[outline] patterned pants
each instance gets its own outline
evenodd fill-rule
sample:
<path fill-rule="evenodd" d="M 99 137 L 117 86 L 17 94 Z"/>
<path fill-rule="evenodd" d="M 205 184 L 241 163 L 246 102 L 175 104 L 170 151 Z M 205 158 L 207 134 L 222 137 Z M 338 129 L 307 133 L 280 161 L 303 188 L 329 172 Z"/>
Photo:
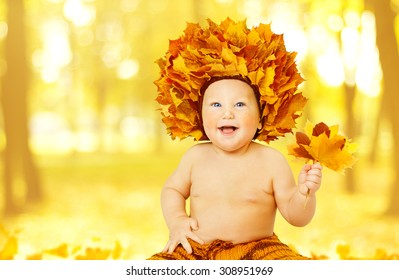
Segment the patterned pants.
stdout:
<path fill-rule="evenodd" d="M 281 242 L 275 234 L 274 235 L 260 240 L 237 244 L 220 240 L 216 240 L 208 244 L 204 244 L 202 245 L 190 239 L 188 239 L 193 251 L 192 254 L 188 254 L 182 246 L 180 245 L 176 248 L 174 252 L 170 254 L 166 253 L 159 253 L 152 256 L 149 260 L 308 260 L 309 258 L 302 256 Z"/>

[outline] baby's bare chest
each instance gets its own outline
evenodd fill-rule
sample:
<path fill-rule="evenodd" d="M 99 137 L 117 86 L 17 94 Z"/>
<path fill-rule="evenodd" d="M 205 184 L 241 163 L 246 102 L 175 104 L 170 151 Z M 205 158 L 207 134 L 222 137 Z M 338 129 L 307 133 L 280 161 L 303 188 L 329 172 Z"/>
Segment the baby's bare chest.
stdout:
<path fill-rule="evenodd" d="M 218 162 L 216 161 L 210 162 L 209 161 L 203 164 L 197 165 L 192 169 L 191 179 L 192 181 L 191 196 L 196 196 L 231 200 L 256 201 L 267 195 L 272 193 L 272 175 L 265 167 L 249 162 Z"/>

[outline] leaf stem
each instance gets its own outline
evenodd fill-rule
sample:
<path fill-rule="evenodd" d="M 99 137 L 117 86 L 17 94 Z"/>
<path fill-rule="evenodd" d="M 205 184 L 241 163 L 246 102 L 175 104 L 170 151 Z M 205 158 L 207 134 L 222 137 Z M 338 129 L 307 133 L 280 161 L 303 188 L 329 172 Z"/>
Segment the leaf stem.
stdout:
<path fill-rule="evenodd" d="M 309 199 L 310 189 L 308 188 L 305 199 L 304 206 L 304 208 L 305 210 L 308 203 Z"/>

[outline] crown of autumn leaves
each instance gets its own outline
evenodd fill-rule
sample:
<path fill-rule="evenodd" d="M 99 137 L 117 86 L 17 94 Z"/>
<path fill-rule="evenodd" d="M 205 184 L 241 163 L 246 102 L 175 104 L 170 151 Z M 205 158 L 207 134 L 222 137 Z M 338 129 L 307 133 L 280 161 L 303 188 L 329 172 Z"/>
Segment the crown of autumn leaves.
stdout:
<path fill-rule="evenodd" d="M 263 24 L 248 30 L 246 20 L 235 22 L 228 17 L 218 25 L 208 18 L 208 28 L 203 28 L 198 24 L 188 23 L 183 35 L 177 39 L 169 41 L 169 48 L 164 57 L 157 60 L 157 64 L 160 68 L 160 77 L 155 81 L 158 91 L 157 101 L 161 107 L 162 119 L 172 139 L 192 137 L 196 140 L 207 140 L 201 121 L 201 88 L 214 77 L 239 77 L 246 81 L 258 91 L 262 127 L 255 136 L 257 140 L 269 142 L 292 131 L 296 124 L 295 120 L 299 117 L 307 100 L 298 90 L 298 85 L 304 81 L 297 69 L 295 61 L 296 53 L 286 51 L 283 36 L 273 33 L 269 24 Z"/>

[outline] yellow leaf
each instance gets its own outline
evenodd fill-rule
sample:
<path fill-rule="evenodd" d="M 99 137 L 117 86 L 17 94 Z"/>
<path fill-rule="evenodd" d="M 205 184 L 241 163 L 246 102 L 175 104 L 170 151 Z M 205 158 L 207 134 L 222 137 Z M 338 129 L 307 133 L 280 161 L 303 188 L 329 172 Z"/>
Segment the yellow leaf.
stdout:
<path fill-rule="evenodd" d="M 336 125 L 330 127 L 323 123 L 319 123 L 314 126 L 308 121 L 305 127 L 305 133 L 297 132 L 296 144 L 287 146 L 289 154 L 298 157 L 319 162 L 326 167 L 338 172 L 343 172 L 344 169 L 352 167 L 356 160 L 353 154 L 357 146 L 350 142 L 350 140 L 338 133 L 338 126 Z M 306 138 L 306 141 L 302 140 Z"/>
<path fill-rule="evenodd" d="M 17 253 L 18 251 L 18 241 L 16 237 L 12 236 L 10 236 L 3 248 L 0 251 L 0 260 L 12 260 Z"/>
<path fill-rule="evenodd" d="M 37 254 L 30 255 L 25 258 L 28 260 L 42 260 L 43 258 L 43 254 L 41 253 L 35 253 Z"/>
<path fill-rule="evenodd" d="M 376 260 L 384 260 L 389 259 L 389 257 L 385 249 L 382 249 L 380 248 L 376 250 L 374 258 Z"/>
<path fill-rule="evenodd" d="M 6 236 L 10 235 L 9 234 L 7 230 L 6 230 L 2 224 L 0 224 L 0 234 Z"/>
<path fill-rule="evenodd" d="M 115 246 L 112 252 L 112 258 L 115 259 L 119 259 L 121 256 L 123 248 L 122 247 L 119 241 L 116 241 Z"/>
<path fill-rule="evenodd" d="M 349 258 L 350 248 L 350 246 L 346 244 L 339 244 L 338 246 L 337 244 L 336 251 L 338 255 L 339 255 L 340 259 L 344 260 Z"/>
<path fill-rule="evenodd" d="M 74 255 L 82 249 L 82 246 L 80 245 L 76 246 L 72 249 L 72 250 L 71 254 Z"/>
<path fill-rule="evenodd" d="M 83 255 L 79 255 L 74 258 L 77 260 L 105 260 L 109 258 L 111 252 L 107 249 L 95 248 L 86 248 L 85 252 Z"/>
<path fill-rule="evenodd" d="M 60 257 L 65 258 L 69 257 L 68 256 L 68 245 L 64 243 L 64 244 L 61 245 L 55 248 L 46 250 L 43 252 L 50 254 Z"/>

